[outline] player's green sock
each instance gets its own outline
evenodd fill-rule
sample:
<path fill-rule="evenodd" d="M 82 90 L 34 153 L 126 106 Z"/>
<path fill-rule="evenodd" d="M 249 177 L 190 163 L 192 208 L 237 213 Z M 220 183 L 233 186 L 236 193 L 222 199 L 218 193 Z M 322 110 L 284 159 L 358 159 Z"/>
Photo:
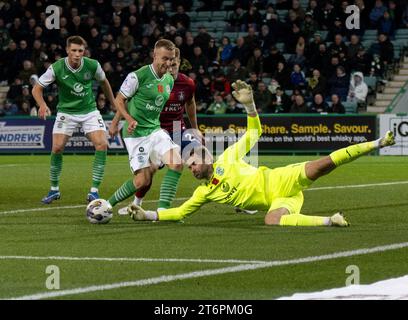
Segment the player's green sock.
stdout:
<path fill-rule="evenodd" d="M 280 223 L 281 226 L 326 226 L 330 224 L 330 218 L 328 217 L 316 216 L 311 216 L 300 214 L 289 214 L 281 216 Z"/>
<path fill-rule="evenodd" d="M 130 179 L 127 181 L 118 189 L 116 191 L 108 200 L 112 207 L 118 203 L 124 200 L 133 195 L 136 191 L 137 190 L 133 183 L 133 179 Z"/>
<path fill-rule="evenodd" d="M 181 172 L 175 171 L 169 168 L 165 176 L 161 185 L 160 191 L 160 195 L 158 208 L 161 209 L 165 209 L 169 208 L 175 196 L 177 189 L 178 184 L 181 174 Z"/>
<path fill-rule="evenodd" d="M 93 164 L 92 181 L 92 187 L 94 188 L 98 188 L 103 178 L 106 160 L 107 155 L 107 151 L 106 150 L 102 151 L 97 151 L 95 152 L 95 156 Z"/>
<path fill-rule="evenodd" d="M 54 190 L 58 190 L 59 186 L 59 182 L 60 176 L 62 170 L 62 166 L 63 160 L 62 153 L 53 153 L 52 151 L 51 155 L 50 166 L 50 175 L 51 189 Z"/>
<path fill-rule="evenodd" d="M 337 150 L 331 153 L 330 156 L 335 165 L 338 166 L 352 161 L 363 155 L 364 155 L 378 148 L 378 140 L 372 141 L 358 144 Z"/>

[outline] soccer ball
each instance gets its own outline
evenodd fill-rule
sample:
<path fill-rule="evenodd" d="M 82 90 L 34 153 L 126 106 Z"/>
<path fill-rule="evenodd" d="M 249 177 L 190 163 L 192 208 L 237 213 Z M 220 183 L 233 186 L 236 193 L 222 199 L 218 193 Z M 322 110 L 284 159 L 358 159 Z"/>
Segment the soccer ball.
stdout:
<path fill-rule="evenodd" d="M 112 218 L 113 212 L 112 207 L 109 203 L 109 202 L 103 199 L 95 199 L 89 203 L 86 209 L 86 216 L 90 223 L 97 224 L 105 224 L 109 222 Z"/>

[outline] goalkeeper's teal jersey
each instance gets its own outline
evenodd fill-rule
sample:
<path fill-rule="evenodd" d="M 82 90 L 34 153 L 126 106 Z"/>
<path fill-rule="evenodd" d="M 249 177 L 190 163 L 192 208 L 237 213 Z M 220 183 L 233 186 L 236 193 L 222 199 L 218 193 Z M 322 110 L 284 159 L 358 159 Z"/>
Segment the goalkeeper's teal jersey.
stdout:
<path fill-rule="evenodd" d="M 198 187 L 190 199 L 183 203 L 180 207 L 159 211 L 159 219 L 166 220 L 178 220 L 195 212 L 204 204 L 208 202 L 215 202 L 239 207 L 248 209 L 267 210 L 271 204 L 265 196 L 265 185 L 267 177 L 264 173 L 267 167 L 253 167 L 242 160 L 245 156 L 258 140 L 262 132 L 260 120 L 258 116 L 254 117 L 248 117 L 247 132 L 243 135 L 239 141 L 227 149 L 225 151 L 213 165 L 214 173 L 207 183 Z"/>

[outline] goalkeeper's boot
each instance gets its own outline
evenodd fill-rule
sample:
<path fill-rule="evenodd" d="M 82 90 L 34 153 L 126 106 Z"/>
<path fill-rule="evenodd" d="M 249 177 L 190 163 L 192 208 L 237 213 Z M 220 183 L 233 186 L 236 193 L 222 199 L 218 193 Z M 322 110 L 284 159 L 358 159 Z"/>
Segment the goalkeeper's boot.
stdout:
<path fill-rule="evenodd" d="M 330 218 L 331 226 L 347 227 L 350 225 L 345 219 L 345 218 L 341 212 L 337 212 L 339 213 L 336 213 L 332 216 Z"/>
<path fill-rule="evenodd" d="M 127 208 L 128 213 L 133 220 L 136 221 L 143 221 L 147 220 L 145 210 L 139 206 L 132 203 Z"/>
<path fill-rule="evenodd" d="M 44 204 L 49 204 L 53 202 L 55 200 L 57 200 L 61 198 L 61 195 L 59 191 L 57 190 L 50 190 L 49 193 L 40 201 Z"/>
<path fill-rule="evenodd" d="M 391 146 L 395 144 L 395 139 L 393 133 L 391 131 L 387 131 L 383 138 L 381 138 L 380 143 L 380 147 L 382 148 L 387 146 Z"/>
<path fill-rule="evenodd" d="M 237 207 L 234 207 L 236 213 L 240 213 L 252 215 L 257 213 L 259 211 L 257 210 L 248 210 Z"/>
<path fill-rule="evenodd" d="M 87 196 L 87 201 L 90 202 L 97 199 L 100 199 L 98 192 L 89 192 Z"/>

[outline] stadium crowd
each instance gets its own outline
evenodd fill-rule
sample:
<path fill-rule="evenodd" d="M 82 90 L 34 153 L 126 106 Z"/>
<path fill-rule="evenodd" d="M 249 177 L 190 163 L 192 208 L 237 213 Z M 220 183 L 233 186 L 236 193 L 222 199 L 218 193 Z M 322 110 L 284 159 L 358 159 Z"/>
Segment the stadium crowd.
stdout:
<path fill-rule="evenodd" d="M 231 95 L 231 83 L 238 79 L 245 79 L 252 86 L 258 111 L 264 113 L 346 112 L 343 103 L 352 101 L 364 106 L 369 89 L 364 80 L 365 76 L 373 76 L 384 80 L 386 70 L 394 61 L 394 50 L 392 42 L 397 28 L 408 28 L 408 4 L 404 1 L 392 0 L 358 1 L 310 0 L 305 8 L 299 0 L 246 0 L 228 1 L 228 7 L 221 0 L 203 1 L 197 11 L 213 11 L 226 10 L 227 14 L 219 37 L 208 31 L 205 24 L 199 25 L 197 31 L 192 32 L 193 21 L 188 14 L 193 6 L 193 0 L 181 1 L 137 0 L 133 1 L 75 0 L 32 1 L 24 0 L 0 2 L 0 85 L 10 87 L 6 99 L 0 106 L 0 115 L 36 115 L 36 108 L 31 93 L 31 88 L 41 74 L 55 61 L 65 56 L 65 39 L 72 35 L 79 35 L 86 39 L 88 46 L 86 55 L 100 61 L 115 94 L 128 73 L 152 62 L 153 44 L 161 38 L 172 40 L 181 51 L 182 61 L 181 70 L 195 81 L 197 86 L 195 95 L 198 112 L 210 114 L 240 113 L 244 110 Z M 61 7 L 60 29 L 47 29 L 45 23 L 47 18 L 46 9 L 47 5 L 57 5 Z M 360 29 L 347 29 L 345 25 L 348 14 L 345 7 L 355 3 L 360 9 Z M 103 92 L 96 92 L 97 106 L 102 114 L 114 114 Z M 56 85 L 45 89 L 45 100 L 55 114 L 57 102 Z M 361 44 L 366 29 L 378 29 L 377 40 L 367 48 Z M 235 33 L 240 36 L 232 38 L 226 35 Z"/>

